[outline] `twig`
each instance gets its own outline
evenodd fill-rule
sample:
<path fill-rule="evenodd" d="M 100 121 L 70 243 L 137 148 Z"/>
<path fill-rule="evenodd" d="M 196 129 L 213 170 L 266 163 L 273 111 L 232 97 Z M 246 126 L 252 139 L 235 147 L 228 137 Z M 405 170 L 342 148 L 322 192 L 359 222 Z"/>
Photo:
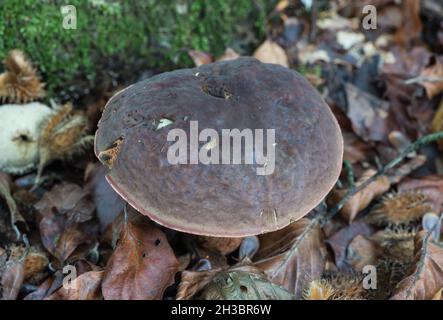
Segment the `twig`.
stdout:
<path fill-rule="evenodd" d="M 309 41 L 312 42 L 313 42 L 316 37 L 317 33 L 317 23 L 318 9 L 318 5 L 316 0 L 312 0 L 311 15 L 310 20 L 310 28 L 311 26 L 309 37 Z"/>
<path fill-rule="evenodd" d="M 419 139 L 400 152 L 398 156 L 383 166 L 372 176 L 354 188 L 348 190 L 341 200 L 332 208 L 330 210 L 321 212 L 314 217 L 297 239 L 293 245 L 287 252 L 285 257 L 277 268 L 274 269 L 274 273 L 278 273 L 281 268 L 285 265 L 286 261 L 291 259 L 292 255 L 296 253 L 299 246 L 310 232 L 321 223 L 325 223 L 333 217 L 340 211 L 350 198 L 365 188 L 379 177 L 402 161 L 410 153 L 417 150 L 422 146 L 438 140 L 443 139 L 443 131 L 442 131 L 424 136 Z"/>
<path fill-rule="evenodd" d="M 410 84 L 420 83 L 427 82 L 435 83 L 438 82 L 443 82 L 443 77 L 429 76 L 418 76 L 404 81 L 404 83 L 409 85 Z"/>
<path fill-rule="evenodd" d="M 352 164 L 347 160 L 345 160 L 343 161 L 344 167 L 347 173 L 348 183 L 348 189 L 354 189 L 355 187 L 355 181 L 353 169 Z"/>

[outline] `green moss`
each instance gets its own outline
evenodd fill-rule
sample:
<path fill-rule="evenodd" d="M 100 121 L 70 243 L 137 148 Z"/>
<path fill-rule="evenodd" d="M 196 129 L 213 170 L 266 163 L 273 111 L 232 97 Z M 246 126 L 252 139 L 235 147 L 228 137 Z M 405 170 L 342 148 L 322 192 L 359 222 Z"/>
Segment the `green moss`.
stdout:
<path fill-rule="evenodd" d="M 261 0 L 125 0 L 108 1 L 104 0 L 20 0 L 1 0 L 2 6 L 0 13 L 0 59 L 3 59 L 9 50 L 19 48 L 26 52 L 39 67 L 44 76 L 50 95 L 60 94 L 71 97 L 80 94 L 84 94 L 105 80 L 114 79 L 139 70 L 153 69 L 164 70 L 192 65 L 186 52 L 190 49 L 207 51 L 219 56 L 227 46 L 233 46 L 236 50 L 247 52 L 264 37 L 265 14 L 271 9 L 275 1 Z M 67 30 L 62 27 L 63 16 L 59 7 L 67 4 L 75 5 L 77 13 L 77 30 Z"/>

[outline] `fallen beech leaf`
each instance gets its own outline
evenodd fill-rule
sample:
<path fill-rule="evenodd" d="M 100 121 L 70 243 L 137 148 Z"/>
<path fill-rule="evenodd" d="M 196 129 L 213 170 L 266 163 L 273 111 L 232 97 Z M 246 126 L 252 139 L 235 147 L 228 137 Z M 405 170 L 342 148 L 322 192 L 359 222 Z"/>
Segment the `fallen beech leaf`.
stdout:
<path fill-rule="evenodd" d="M 59 214 L 66 215 L 69 220 L 78 223 L 85 222 L 93 218 L 93 213 L 95 209 L 94 204 L 89 197 L 89 192 L 75 184 L 69 183 L 62 183 L 52 188 L 49 192 L 46 192 L 40 201 L 34 206 L 43 216 L 47 216 L 54 211 L 54 207 Z"/>
<path fill-rule="evenodd" d="M 391 184 L 391 185 L 396 184 L 398 183 L 416 169 L 420 167 L 426 163 L 427 157 L 424 155 L 417 155 L 405 163 L 398 167 L 391 173 L 390 173 L 388 177 Z"/>
<path fill-rule="evenodd" d="M 202 51 L 190 50 L 188 53 L 189 55 L 192 59 L 195 65 L 198 67 L 202 65 L 211 63 L 213 60 L 212 56 L 208 53 Z"/>
<path fill-rule="evenodd" d="M 387 176 L 382 175 L 362 190 L 358 192 L 349 199 L 340 212 L 342 216 L 348 223 L 352 223 L 355 218 L 359 212 L 366 208 L 375 198 L 383 194 L 390 189 L 390 182 Z M 333 189 L 329 198 L 328 202 L 336 204 L 346 194 L 347 190 L 339 189 Z M 376 171 L 372 169 L 369 169 L 364 172 L 360 178 L 356 183 L 357 186 L 361 184 L 376 173 Z"/>
<path fill-rule="evenodd" d="M 407 47 L 413 44 L 413 41 L 419 40 L 421 36 L 422 26 L 420 15 L 420 1 L 412 0 L 403 0 L 401 6 L 402 18 L 402 22 L 401 27 L 397 29 L 395 36 L 396 41 L 402 45 Z"/>
<path fill-rule="evenodd" d="M 264 234 L 258 236 L 259 238 L 260 247 L 254 259 L 258 261 L 260 260 L 272 257 L 281 253 L 283 253 L 290 249 L 297 240 L 297 238 L 304 230 L 309 223 L 309 219 L 305 218 L 290 224 L 290 225 L 280 230 Z"/>
<path fill-rule="evenodd" d="M 14 257 L 15 259 L 22 258 L 24 259 L 24 280 L 28 280 L 38 273 L 42 271 L 48 266 L 49 262 L 48 258 L 45 252 L 40 250 L 35 247 L 29 247 L 17 246 L 15 245 L 11 247 L 11 257 Z"/>
<path fill-rule="evenodd" d="M 347 272 L 350 266 L 346 262 L 346 258 L 348 247 L 351 242 L 355 238 L 360 235 L 366 237 L 371 235 L 373 231 L 371 227 L 367 224 L 362 222 L 355 222 L 340 230 L 332 236 L 326 241 L 330 246 L 334 254 L 335 263 L 339 270 Z"/>
<path fill-rule="evenodd" d="M 259 269 L 252 266 L 247 265 L 245 266 L 236 266 L 228 270 L 219 272 L 205 288 L 202 293 L 202 298 L 206 300 L 291 300 L 295 298 L 294 295 L 287 291 L 283 288 L 271 282 L 269 282 L 265 274 Z"/>
<path fill-rule="evenodd" d="M 183 271 L 181 275 L 181 280 L 178 288 L 178 292 L 176 298 L 178 300 L 186 300 L 190 299 L 200 292 L 221 270 L 220 268 L 218 269 L 214 269 L 207 271 Z"/>
<path fill-rule="evenodd" d="M 326 261 L 326 254 L 327 254 L 322 232 L 318 225 L 314 226 L 313 229 L 304 230 L 310 226 L 310 220 L 305 218 L 291 224 L 287 227 L 281 230 L 265 234 L 259 237 L 261 246 L 256 256 L 257 261 L 254 265 L 265 271 L 270 281 L 283 287 L 294 294 L 297 299 L 302 298 L 303 291 L 309 281 L 320 278 L 324 270 Z"/>
<path fill-rule="evenodd" d="M 345 86 L 348 104 L 347 114 L 352 123 L 353 130 L 357 135 L 365 141 L 381 141 L 385 140 L 388 132 L 388 110 L 389 104 L 385 101 L 381 100 L 374 96 L 361 90 L 357 87 L 347 82 Z"/>
<path fill-rule="evenodd" d="M 443 65 L 440 61 L 440 59 L 437 59 L 435 64 L 424 69 L 419 76 L 421 85 L 425 88 L 428 98 L 431 99 L 443 91 Z"/>
<path fill-rule="evenodd" d="M 63 286 L 58 290 L 49 296 L 44 299 L 46 300 L 97 300 L 101 299 L 101 294 L 100 285 L 104 275 L 104 271 L 90 271 L 82 274 L 73 280 L 65 287 Z"/>
<path fill-rule="evenodd" d="M 97 234 L 97 226 L 91 221 L 95 207 L 93 202 L 90 199 L 87 191 L 74 184 L 64 183 L 56 186 L 50 191 L 45 193 L 41 200 L 35 206 L 42 217 L 39 222 L 40 233 L 43 244 L 48 251 L 61 262 L 64 262 L 74 251 L 80 244 L 88 244 L 95 241 Z"/>
<path fill-rule="evenodd" d="M 240 245 L 243 239 L 244 238 L 235 238 L 217 237 L 201 236 L 197 236 L 197 242 L 205 249 L 218 252 L 223 255 L 229 254 L 236 250 Z"/>
<path fill-rule="evenodd" d="M 289 63 L 287 55 L 284 49 L 277 44 L 277 43 L 270 40 L 266 40 L 259 48 L 257 48 L 253 55 L 253 57 L 265 63 L 279 64 L 285 67 L 289 67 Z"/>
<path fill-rule="evenodd" d="M 24 254 L 15 254 L 14 249 L 13 249 L 9 258 L 6 264 L 1 280 L 2 296 L 1 300 L 13 300 L 17 299 L 19 292 L 25 278 L 25 258 Z"/>
<path fill-rule="evenodd" d="M 228 264 L 227 257 L 219 252 L 218 251 L 210 250 L 209 250 L 198 246 L 194 248 L 195 252 L 195 255 L 202 260 L 206 260 L 204 262 L 209 264 L 211 269 L 224 268 L 228 266 Z"/>
<path fill-rule="evenodd" d="M 85 190 L 90 190 L 91 195 L 96 207 L 97 212 L 97 216 L 100 222 L 100 227 L 102 231 L 113 222 L 119 213 L 123 212 L 125 202 L 112 188 L 107 181 L 105 176 L 106 176 L 108 169 L 99 163 L 96 163 L 87 165 L 85 176 L 86 183 Z"/>
<path fill-rule="evenodd" d="M 48 277 L 47 279 L 40 284 L 36 290 L 27 295 L 24 299 L 25 300 L 43 300 L 50 292 L 51 287 L 53 283 L 53 277 Z"/>
<path fill-rule="evenodd" d="M 432 204 L 432 208 L 434 212 L 441 212 L 443 208 L 443 176 L 437 175 L 430 175 L 414 179 L 408 178 L 402 181 L 398 186 L 398 190 L 402 192 L 409 191 L 414 191 L 420 193 L 424 195 L 430 200 Z"/>
<path fill-rule="evenodd" d="M 161 299 L 166 288 L 174 282 L 174 276 L 178 270 L 179 264 L 163 232 L 149 223 L 147 218 L 143 217 L 136 217 L 122 224 L 121 236 L 116 248 L 108 262 L 102 286 L 103 297 L 108 300 L 118 300 L 116 299 L 132 300 Z"/>
<path fill-rule="evenodd" d="M 443 286 L 432 298 L 432 300 L 442 300 L 442 296 Z"/>
<path fill-rule="evenodd" d="M 346 256 L 346 263 L 350 265 L 355 271 L 362 272 L 364 267 L 368 265 L 376 265 L 381 252 L 380 248 L 372 241 L 361 235 L 357 235 L 349 244 L 347 249 Z"/>
<path fill-rule="evenodd" d="M 235 51 L 231 48 L 228 47 L 223 54 L 223 55 L 218 58 L 217 61 L 221 61 L 234 60 L 240 57 L 240 55 Z"/>
<path fill-rule="evenodd" d="M 371 147 L 368 143 L 364 142 L 354 134 L 355 133 L 348 131 L 343 132 L 344 144 L 344 159 L 348 161 L 353 164 L 360 162 L 367 159 L 367 156 L 370 151 Z"/>
<path fill-rule="evenodd" d="M 399 300 L 411 299 L 416 300 L 427 300 L 433 298 L 443 286 L 443 245 L 440 243 L 434 243 L 431 239 L 430 234 L 422 231 L 417 234 L 415 241 L 415 252 L 416 256 L 414 269 L 412 273 L 398 284 L 392 299 Z"/>

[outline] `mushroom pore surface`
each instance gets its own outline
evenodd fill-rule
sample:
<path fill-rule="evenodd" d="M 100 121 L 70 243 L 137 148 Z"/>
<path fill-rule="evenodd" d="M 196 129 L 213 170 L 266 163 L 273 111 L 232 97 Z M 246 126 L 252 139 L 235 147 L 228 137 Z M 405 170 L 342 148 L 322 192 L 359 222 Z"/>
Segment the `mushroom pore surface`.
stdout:
<path fill-rule="evenodd" d="M 114 189 L 132 206 L 155 221 L 170 228 L 190 233 L 212 236 L 239 237 L 277 230 L 302 217 L 319 204 L 334 185 L 340 173 L 343 151 L 343 141 L 338 123 L 327 105 L 316 90 L 301 76 L 294 71 L 277 65 L 262 63 L 252 58 L 241 58 L 231 61 L 219 62 L 192 69 L 185 69 L 161 74 L 135 84 L 114 95 L 107 104 L 100 120 L 95 142 L 95 152 L 101 161 L 109 167 L 107 178 Z M 251 164 L 187 164 L 171 164 L 168 160 L 168 148 L 176 142 L 166 140 L 170 129 L 182 129 L 187 134 L 189 163 L 190 121 L 198 121 L 198 130 L 213 129 L 222 137 L 222 129 L 235 129 L 265 130 L 263 142 L 266 148 L 275 148 L 275 166 L 272 174 L 258 175 L 256 169 L 264 166 L 255 161 Z M 267 146 L 266 133 L 269 128 L 275 130 L 275 144 Z M 245 140 L 241 141 L 242 160 L 245 159 Z M 198 151 L 208 142 L 199 141 Z M 217 141 L 222 154 L 222 143 L 217 139 L 211 146 Z"/>

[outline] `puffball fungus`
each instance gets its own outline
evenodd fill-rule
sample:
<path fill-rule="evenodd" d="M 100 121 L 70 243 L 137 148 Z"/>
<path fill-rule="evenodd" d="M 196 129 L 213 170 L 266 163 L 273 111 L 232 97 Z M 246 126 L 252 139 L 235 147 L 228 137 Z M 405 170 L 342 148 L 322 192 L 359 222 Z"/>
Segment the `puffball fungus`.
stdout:
<path fill-rule="evenodd" d="M 132 206 L 155 221 L 170 228 L 190 233 L 218 237 L 242 237 L 280 229 L 304 216 L 321 202 L 337 181 L 342 166 L 343 140 L 339 126 L 334 116 L 317 91 L 298 73 L 282 66 L 262 63 L 252 58 L 240 58 L 235 60 L 219 62 L 198 67 L 161 74 L 135 84 L 113 96 L 105 107 L 95 139 L 95 154 L 110 169 L 107 178 L 114 189 Z M 173 129 L 183 132 L 188 146 L 192 144 L 205 156 L 219 145 L 218 137 L 227 129 L 248 130 L 252 132 L 275 130 L 275 142 L 267 145 L 267 153 L 274 149 L 275 159 L 270 174 L 259 174 L 257 169 L 263 169 L 269 162 L 261 163 L 257 154 L 257 145 L 247 147 L 245 142 L 241 143 L 241 155 L 254 161 L 248 164 L 222 164 L 217 153 L 217 163 L 170 163 L 169 148 L 177 143 L 167 138 Z M 208 129 L 215 134 L 197 142 L 197 148 L 192 137 L 192 124 L 196 122 L 201 130 Z M 190 156 L 184 159 L 192 159 L 193 150 L 189 147 Z"/>
<path fill-rule="evenodd" d="M 35 168 L 39 157 L 38 142 L 41 131 L 42 124 L 52 113 L 52 109 L 44 104 L 35 102 L 23 105 L 9 104 L 0 106 L 0 171 L 15 174 L 20 174 Z"/>

